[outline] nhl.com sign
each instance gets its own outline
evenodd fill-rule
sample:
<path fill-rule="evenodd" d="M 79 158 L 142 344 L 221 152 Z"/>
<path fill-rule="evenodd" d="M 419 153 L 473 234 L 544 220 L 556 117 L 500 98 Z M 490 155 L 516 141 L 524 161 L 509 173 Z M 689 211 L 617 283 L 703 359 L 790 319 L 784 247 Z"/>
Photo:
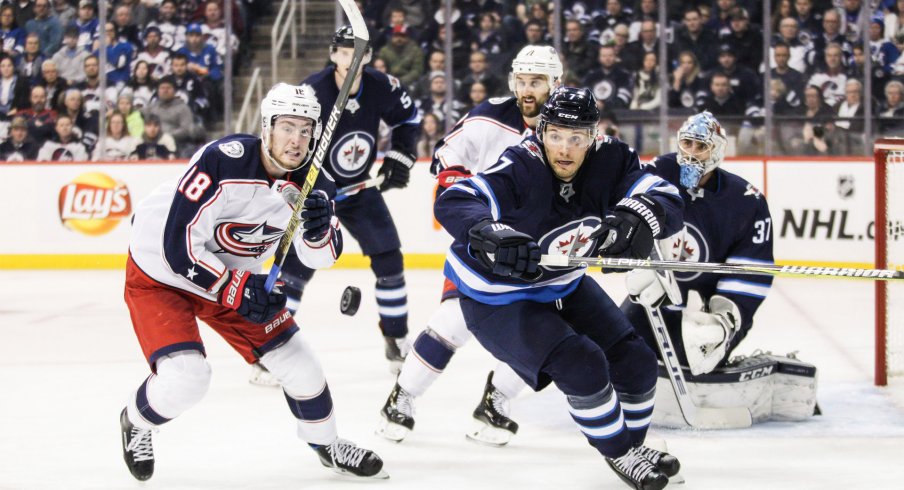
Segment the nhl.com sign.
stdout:
<path fill-rule="evenodd" d="M 103 235 L 113 230 L 121 220 L 130 216 L 132 211 L 130 194 L 126 185 L 101 172 L 82 173 L 60 189 L 59 196 L 59 214 L 62 224 L 71 230 L 92 236 Z"/>

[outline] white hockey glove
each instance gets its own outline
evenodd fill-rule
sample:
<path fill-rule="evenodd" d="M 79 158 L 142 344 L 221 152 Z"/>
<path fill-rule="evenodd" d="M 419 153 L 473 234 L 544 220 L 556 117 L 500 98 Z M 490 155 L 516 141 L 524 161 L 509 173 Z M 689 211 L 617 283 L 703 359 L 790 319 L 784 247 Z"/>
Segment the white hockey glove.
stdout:
<path fill-rule="evenodd" d="M 646 307 L 656 308 L 662 305 L 667 296 L 665 287 L 662 282 L 662 277 L 653 270 L 637 269 L 629 271 L 626 275 L 626 283 L 629 296 L 631 301 Z"/>
<path fill-rule="evenodd" d="M 711 372 L 726 355 L 726 350 L 731 341 L 740 328 L 741 318 L 738 306 L 732 301 L 722 295 L 713 295 L 709 301 L 709 312 L 703 311 L 685 311 L 682 320 L 682 336 L 690 369 L 693 375 L 705 374 Z"/>

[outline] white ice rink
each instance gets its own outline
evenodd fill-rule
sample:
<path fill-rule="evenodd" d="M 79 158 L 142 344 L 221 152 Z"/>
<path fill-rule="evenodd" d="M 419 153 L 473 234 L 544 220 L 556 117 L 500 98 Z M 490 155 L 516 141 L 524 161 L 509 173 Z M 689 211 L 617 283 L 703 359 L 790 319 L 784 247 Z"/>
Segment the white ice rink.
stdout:
<path fill-rule="evenodd" d="M 317 488 L 452 489 L 627 489 L 589 445 L 566 414 L 563 396 L 553 388 L 520 397 L 512 407 L 522 430 L 508 447 L 500 449 L 471 444 L 463 437 L 493 361 L 475 341 L 459 351 L 444 374 L 418 404 L 415 431 L 400 445 L 374 436 L 381 407 L 394 382 L 383 357 L 370 271 L 337 270 L 320 272 L 309 286 L 299 315 L 301 332 L 320 354 L 334 398 L 340 434 L 380 453 L 392 478 L 381 482 L 348 481 L 322 467 L 313 452 L 295 437 L 294 421 L 279 390 L 252 386 L 247 382 L 248 366 L 215 333 L 201 326 L 214 374 L 211 389 L 203 402 L 155 434 L 156 474 L 147 484 L 134 481 L 122 461 L 118 417 L 127 397 L 148 374 L 122 298 L 123 271 L 32 272 L 0 270 L 0 489 L 313 489 Z M 761 348 L 783 353 L 797 349 L 800 358 L 819 366 L 819 402 L 824 414 L 804 423 L 768 423 L 743 431 L 708 432 L 654 429 L 681 461 L 686 489 L 904 489 L 904 398 L 872 386 L 872 284 L 847 281 L 778 279 L 757 318 L 756 326 L 739 350 L 743 354 Z M 412 338 L 420 331 L 437 303 L 441 282 L 440 271 L 407 271 Z M 338 305 L 342 290 L 349 283 L 363 288 L 362 307 L 355 318 L 340 315 Z M 602 280 L 617 302 L 623 296 L 622 278 L 608 276 Z"/>

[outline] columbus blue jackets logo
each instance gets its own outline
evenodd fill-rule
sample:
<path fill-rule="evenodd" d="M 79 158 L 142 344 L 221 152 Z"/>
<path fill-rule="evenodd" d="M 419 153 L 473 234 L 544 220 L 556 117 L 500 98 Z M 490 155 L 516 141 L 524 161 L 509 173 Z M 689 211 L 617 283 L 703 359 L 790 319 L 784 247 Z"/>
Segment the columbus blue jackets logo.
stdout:
<path fill-rule="evenodd" d="M 595 249 L 595 239 L 591 239 L 590 235 L 600 226 L 601 222 L 599 218 L 591 216 L 578 219 L 547 232 L 538 242 L 542 254 L 584 257 L 592 256 Z M 558 269 L 553 267 L 549 269 Z"/>
<path fill-rule="evenodd" d="M 258 257 L 264 253 L 272 246 L 278 242 L 283 234 L 284 230 L 264 224 L 246 224 L 225 222 L 218 225 L 215 230 L 215 240 L 219 247 L 218 253 L 227 253 L 242 257 Z"/>
<path fill-rule="evenodd" d="M 685 234 L 678 234 L 667 239 L 669 242 L 663 251 L 669 260 L 673 260 L 695 262 L 708 262 L 710 257 L 709 245 L 704 238 L 700 230 L 690 223 L 685 223 Z M 678 281 L 684 282 L 691 281 L 699 277 L 701 273 L 676 272 L 675 276 Z"/>
<path fill-rule="evenodd" d="M 375 145 L 373 137 L 365 132 L 361 131 L 355 131 L 345 135 L 341 138 L 333 145 L 331 153 L 331 160 L 333 164 L 333 170 L 340 176 L 344 178 L 352 178 L 359 175 L 366 169 Z"/>

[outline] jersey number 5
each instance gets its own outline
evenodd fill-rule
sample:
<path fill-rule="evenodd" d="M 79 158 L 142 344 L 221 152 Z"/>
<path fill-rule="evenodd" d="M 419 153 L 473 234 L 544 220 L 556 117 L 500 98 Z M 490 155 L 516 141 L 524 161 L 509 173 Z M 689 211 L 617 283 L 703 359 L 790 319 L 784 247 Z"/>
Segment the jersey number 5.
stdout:
<path fill-rule="evenodd" d="M 199 172 L 189 181 L 191 174 L 183 180 L 178 189 L 186 198 L 193 202 L 197 202 L 212 182 L 211 178 L 204 172 Z"/>
<path fill-rule="evenodd" d="M 761 244 L 769 240 L 770 240 L 771 228 L 771 218 L 765 218 L 765 219 L 756 221 L 754 224 L 755 234 L 752 240 L 754 244 Z"/>

